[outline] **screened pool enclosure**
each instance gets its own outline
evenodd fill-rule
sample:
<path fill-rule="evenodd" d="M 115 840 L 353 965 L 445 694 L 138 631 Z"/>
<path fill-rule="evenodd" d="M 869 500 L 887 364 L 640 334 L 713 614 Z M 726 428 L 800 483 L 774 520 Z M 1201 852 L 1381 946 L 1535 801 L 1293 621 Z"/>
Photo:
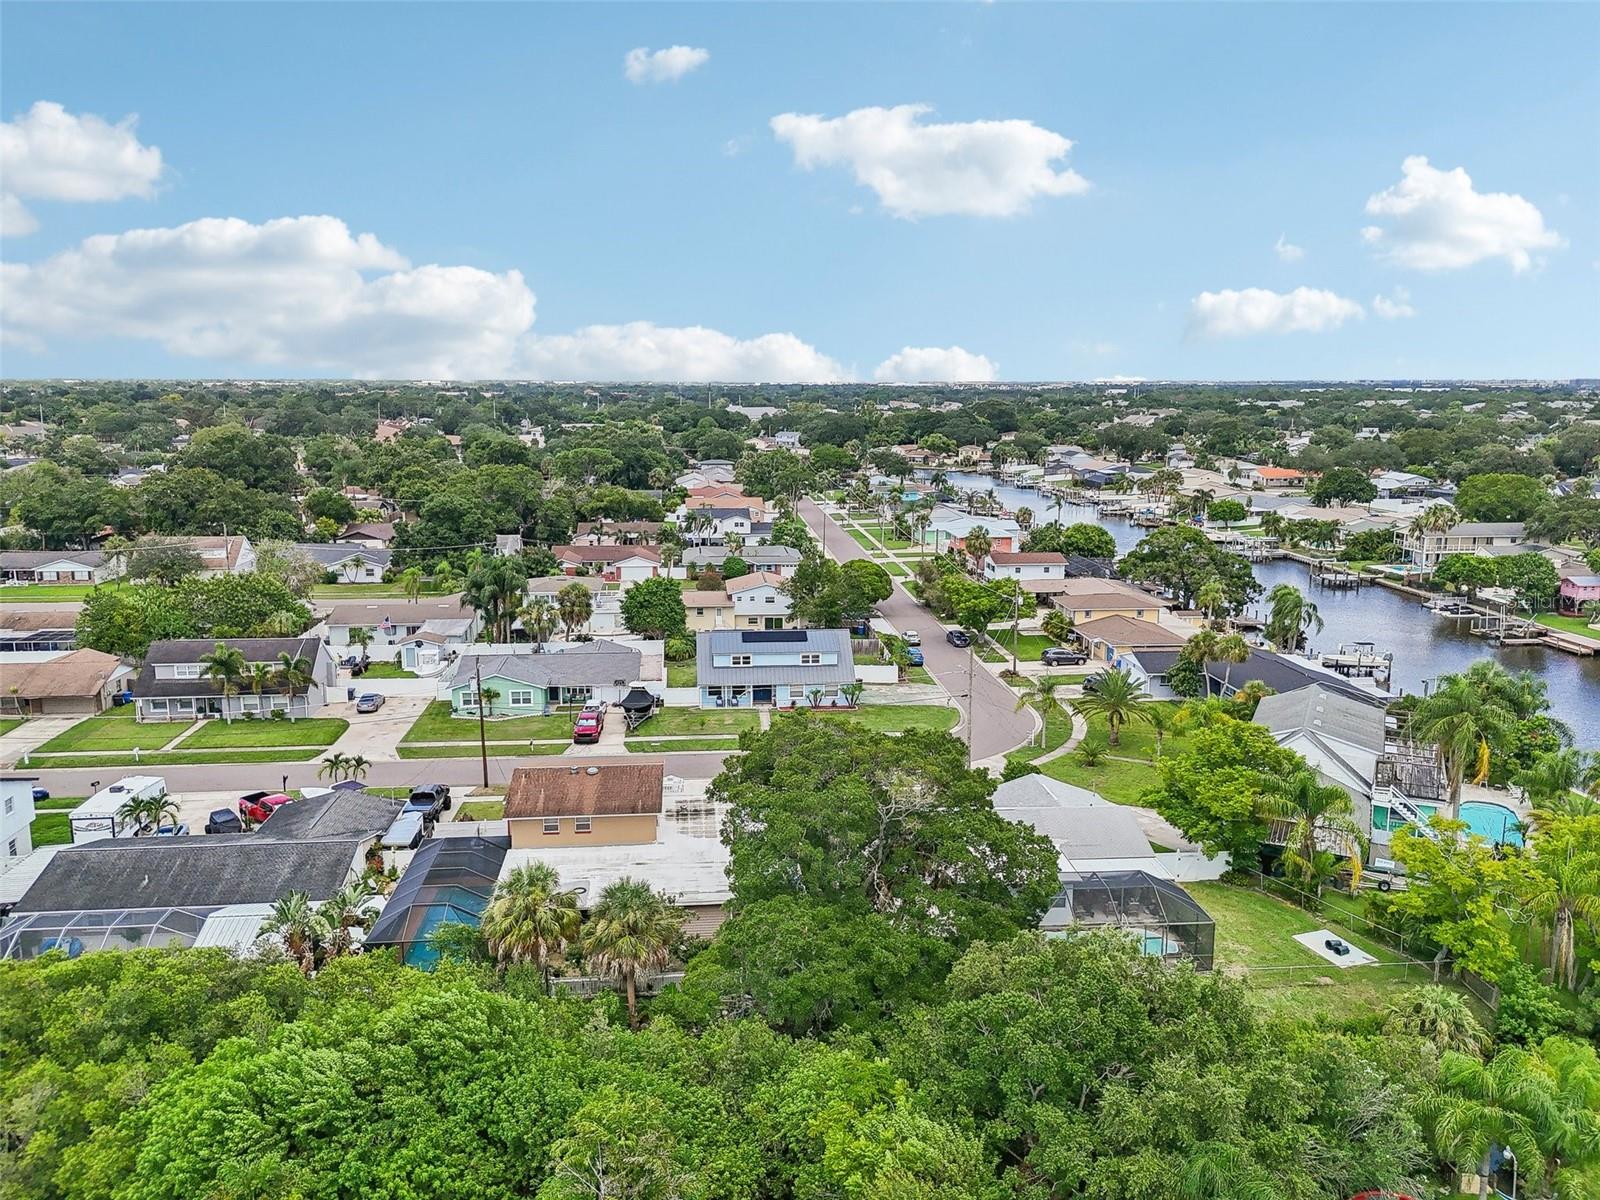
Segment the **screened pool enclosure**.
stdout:
<path fill-rule="evenodd" d="M 429 934 L 442 923 L 454 922 L 477 926 L 490 899 L 511 841 L 508 837 L 437 838 L 426 842 L 413 858 L 364 943 L 368 948 L 395 947 L 402 963 L 431 968 L 438 956 L 429 943 Z"/>
<path fill-rule="evenodd" d="M 1062 873 L 1060 890 L 1041 922 L 1046 933 L 1063 933 L 1075 929 L 1118 928 L 1136 937 L 1146 955 L 1170 960 L 1191 959 L 1200 970 L 1210 970 L 1214 964 L 1215 922 L 1179 884 L 1143 871 Z"/>

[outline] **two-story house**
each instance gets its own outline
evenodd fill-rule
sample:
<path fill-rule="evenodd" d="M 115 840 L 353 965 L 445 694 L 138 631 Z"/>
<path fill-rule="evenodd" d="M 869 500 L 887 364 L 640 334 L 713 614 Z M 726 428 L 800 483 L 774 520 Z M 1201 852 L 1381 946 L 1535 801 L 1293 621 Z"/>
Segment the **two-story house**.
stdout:
<path fill-rule="evenodd" d="M 660 572 L 661 556 L 658 550 L 647 546 L 611 545 L 569 545 L 553 547 L 559 569 L 566 575 L 576 575 L 581 570 L 610 582 L 635 582 L 655 577 Z"/>
<path fill-rule="evenodd" d="M 775 573 L 756 572 L 729 580 L 725 584 L 726 590 L 732 601 L 734 627 L 744 629 L 782 629 L 786 627 L 792 612 L 790 597 L 784 589 L 785 578 Z"/>
<path fill-rule="evenodd" d="M 512 849 L 581 845 L 642 845 L 657 842 L 663 803 L 664 767 L 658 763 L 628 763 L 581 768 L 577 765 L 517 768 L 513 773 L 506 794 L 504 812 Z"/>
<path fill-rule="evenodd" d="M 691 632 L 733 628 L 735 623 L 733 596 L 723 590 L 687 589 L 682 592 L 682 599 L 685 606 L 687 629 Z"/>
<path fill-rule="evenodd" d="M 697 635 L 697 680 L 702 708 L 772 706 L 783 708 L 845 705 L 849 701 L 840 691 L 856 679 L 849 631 L 838 629 L 780 630 L 734 630 L 707 631 Z"/>
<path fill-rule="evenodd" d="M 0 870 L 4 870 L 32 852 L 31 825 L 35 815 L 33 788 L 38 781 L 33 777 L 8 776 L 0 779 Z"/>
<path fill-rule="evenodd" d="M 1559 610 L 1562 614 L 1574 616 L 1586 614 L 1589 605 L 1600 603 L 1600 574 L 1584 572 L 1566 575 L 1561 578 L 1558 593 Z"/>
<path fill-rule="evenodd" d="M 395 523 L 391 521 L 382 522 L 359 522 L 350 524 L 333 540 L 336 544 L 359 545 L 374 549 L 388 548 L 395 539 Z"/>
<path fill-rule="evenodd" d="M 385 661 L 396 661 L 406 670 L 432 671 L 464 645 L 475 641 L 482 628 L 481 616 L 457 594 L 415 600 L 381 599 L 332 605 L 324 620 L 328 641 L 336 654 L 352 648 L 351 631 L 360 627 L 369 633 L 368 656 Z"/>
<path fill-rule="evenodd" d="M 991 515 L 973 515 L 943 506 L 937 506 L 932 510 L 928 524 L 921 534 L 922 540 L 937 552 L 952 549 L 964 549 L 968 537 L 977 529 L 983 529 L 989 537 L 990 551 L 1013 552 L 1019 547 L 1022 535 L 1020 527 L 1013 519 Z"/>
<path fill-rule="evenodd" d="M 139 676 L 132 689 L 138 721 L 189 721 L 203 717 L 246 717 L 282 711 L 293 717 L 314 716 L 323 708 L 336 681 L 336 663 L 323 640 L 317 637 L 221 639 L 207 638 L 162 640 L 152 643 Z M 224 683 L 206 674 L 205 659 L 214 653 L 219 642 L 242 653 L 246 672 L 235 684 L 236 694 L 224 695 Z M 310 680 L 295 684 L 281 676 L 282 655 L 306 663 Z M 270 681 L 257 692 L 250 682 L 250 670 L 259 664 L 271 669 Z"/>
<path fill-rule="evenodd" d="M 590 618 L 577 632 L 597 636 L 626 633 L 621 613 L 622 588 L 593 575 L 574 576 L 557 575 L 529 580 L 526 590 L 529 600 L 539 597 L 557 604 L 560 592 L 569 587 L 580 586 L 590 594 Z M 521 631 L 520 619 L 513 623 L 513 628 Z"/>
<path fill-rule="evenodd" d="M 1524 522 L 1463 522 L 1443 531 L 1407 529 L 1402 538 L 1402 546 L 1410 563 L 1424 570 L 1431 570 L 1443 558 L 1453 554 L 1474 554 L 1504 552 L 1504 548 L 1519 546 L 1524 541 L 1525 527 Z"/>
<path fill-rule="evenodd" d="M 986 580 L 1012 579 L 1018 582 L 1045 580 L 1060 580 L 1066 578 L 1067 561 L 1065 555 L 1055 552 L 1019 552 L 993 551 L 985 558 L 983 570 Z"/>

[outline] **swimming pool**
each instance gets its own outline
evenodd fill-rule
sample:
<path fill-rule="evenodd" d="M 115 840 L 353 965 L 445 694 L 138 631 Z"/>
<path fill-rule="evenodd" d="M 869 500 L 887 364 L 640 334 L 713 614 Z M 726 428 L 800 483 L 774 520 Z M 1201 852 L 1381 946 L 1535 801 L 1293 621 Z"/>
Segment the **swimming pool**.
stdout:
<path fill-rule="evenodd" d="M 1496 803 L 1475 801 L 1462 803 L 1460 807 L 1460 818 L 1467 823 L 1471 832 L 1492 843 L 1522 846 L 1523 838 L 1520 821 L 1512 810 Z"/>

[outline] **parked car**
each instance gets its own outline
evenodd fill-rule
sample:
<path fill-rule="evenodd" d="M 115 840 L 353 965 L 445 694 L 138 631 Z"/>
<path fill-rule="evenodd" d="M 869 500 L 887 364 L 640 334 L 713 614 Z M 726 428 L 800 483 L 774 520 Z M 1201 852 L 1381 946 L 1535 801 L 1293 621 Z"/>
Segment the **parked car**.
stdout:
<path fill-rule="evenodd" d="M 168 836 L 187 836 L 189 833 L 189 826 L 183 822 L 176 825 L 165 825 L 158 827 L 155 832 L 157 836 L 167 837 Z"/>
<path fill-rule="evenodd" d="M 1087 655 L 1081 652 L 1069 650 L 1061 647 L 1049 647 L 1041 652 L 1040 661 L 1045 664 L 1058 666 L 1081 665 L 1087 662 Z"/>
<path fill-rule="evenodd" d="M 595 743 L 599 741 L 605 724 L 605 711 L 599 708 L 585 708 L 579 715 L 574 725 L 573 736 L 574 743 Z"/>
<path fill-rule="evenodd" d="M 380 694 L 369 693 L 361 695 L 357 701 L 356 710 L 357 714 L 368 714 L 377 712 L 383 705 L 386 698 Z"/>
<path fill-rule="evenodd" d="M 913 647 L 908 650 L 908 662 L 913 666 L 925 666 L 925 658 L 923 653 L 920 649 Z"/>
<path fill-rule="evenodd" d="M 402 813 L 420 813 L 426 822 L 436 822 L 451 805 L 450 789 L 444 784 L 432 784 L 414 788 Z"/>
<path fill-rule="evenodd" d="M 32 797 L 35 802 L 50 799 L 50 792 L 46 788 L 35 786 L 32 789 Z"/>
<path fill-rule="evenodd" d="M 1083 681 L 1082 688 L 1085 693 L 1092 693 L 1098 691 L 1101 682 L 1104 676 L 1103 672 L 1090 676 Z"/>
<path fill-rule="evenodd" d="M 946 632 L 946 640 L 952 647 L 965 648 L 971 646 L 971 638 L 963 629 L 951 629 Z"/>
<path fill-rule="evenodd" d="M 240 798 L 237 806 L 239 815 L 247 820 L 258 824 L 267 820 L 281 806 L 292 802 L 292 797 L 285 794 L 257 791 L 245 795 Z"/>
<path fill-rule="evenodd" d="M 225 808 L 211 811 L 204 829 L 205 834 L 235 834 L 244 832 L 244 826 L 239 814 L 232 810 Z"/>
<path fill-rule="evenodd" d="M 921 645 L 921 636 L 919 631 L 912 629 L 906 629 L 902 635 L 903 639 L 908 646 L 915 647 Z"/>

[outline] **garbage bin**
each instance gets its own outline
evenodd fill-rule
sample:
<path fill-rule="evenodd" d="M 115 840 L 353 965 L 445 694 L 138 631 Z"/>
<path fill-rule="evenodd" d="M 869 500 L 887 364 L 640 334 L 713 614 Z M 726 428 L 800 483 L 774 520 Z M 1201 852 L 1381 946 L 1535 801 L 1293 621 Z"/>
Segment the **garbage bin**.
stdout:
<path fill-rule="evenodd" d="M 357 688 L 351 686 L 347 688 L 347 701 L 355 701 L 357 694 Z"/>

